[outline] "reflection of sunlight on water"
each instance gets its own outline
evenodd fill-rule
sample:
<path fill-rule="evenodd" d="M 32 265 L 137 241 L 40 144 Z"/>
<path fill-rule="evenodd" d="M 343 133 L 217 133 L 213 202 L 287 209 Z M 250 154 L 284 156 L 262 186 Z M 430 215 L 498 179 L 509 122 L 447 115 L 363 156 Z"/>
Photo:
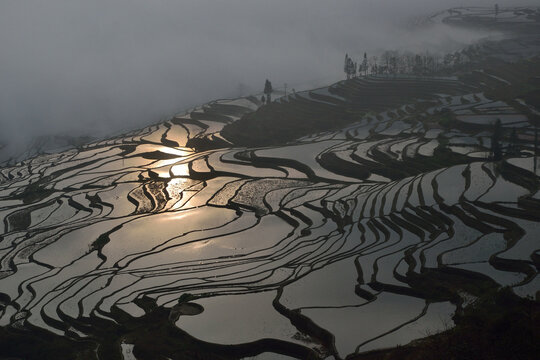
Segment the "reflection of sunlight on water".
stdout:
<path fill-rule="evenodd" d="M 158 147 L 157 145 L 155 150 L 157 150 L 164 153 L 175 155 L 182 157 L 190 155 L 194 153 L 194 151 L 188 148 L 175 148 L 159 146 Z"/>
<path fill-rule="evenodd" d="M 188 164 L 178 164 L 176 165 L 162 165 L 164 166 L 150 168 L 149 171 L 155 174 L 160 178 L 167 179 L 173 177 L 171 176 L 189 177 L 189 169 Z M 168 162 L 175 162 L 180 161 L 175 159 L 173 160 L 168 160 Z"/>
<path fill-rule="evenodd" d="M 137 152 L 139 153 L 154 152 L 158 151 L 165 154 L 169 154 L 180 157 L 184 157 L 193 154 L 194 152 L 192 149 L 183 147 L 176 148 L 155 144 L 142 144 L 137 146 Z"/>
<path fill-rule="evenodd" d="M 182 164 L 180 164 L 176 165 L 171 168 L 171 172 L 173 176 L 189 176 L 189 171 L 188 164 L 186 163 Z"/>
<path fill-rule="evenodd" d="M 170 167 L 161 167 L 159 168 L 154 168 L 151 170 L 150 171 L 155 174 L 160 178 L 166 179 L 170 178 L 170 172 L 169 174 Z"/>
<path fill-rule="evenodd" d="M 157 161 L 150 166 L 150 168 L 160 167 L 173 165 L 179 162 L 185 161 L 186 156 L 182 156 L 177 158 L 161 160 Z"/>
<path fill-rule="evenodd" d="M 147 155 L 146 159 L 154 159 L 150 161 L 152 162 L 142 165 L 152 173 L 160 178 L 166 179 L 175 176 L 189 177 L 189 170 L 188 165 L 189 159 L 194 153 L 191 149 L 185 148 L 178 149 L 176 148 L 172 148 L 156 145 L 151 145 L 145 144 L 141 154 L 143 158 Z"/>
<path fill-rule="evenodd" d="M 166 190 L 169 195 L 172 199 L 180 200 L 182 197 L 182 192 L 187 188 L 193 184 L 192 180 L 188 178 L 173 178 L 168 182 Z"/>
<path fill-rule="evenodd" d="M 198 241 L 194 243 L 191 244 L 190 247 L 193 250 L 198 250 L 204 247 L 211 242 L 209 241 L 211 240 L 205 240 L 203 241 Z M 203 261 L 199 261 L 200 266 L 201 265 L 205 263 Z M 183 249 L 177 249 L 180 250 L 185 250 Z"/>
<path fill-rule="evenodd" d="M 188 215 L 187 212 L 183 211 L 179 211 L 179 212 L 168 215 L 170 216 L 162 217 L 157 217 L 157 220 L 160 222 L 164 222 L 162 223 L 173 221 L 178 221 L 184 219 Z"/>
<path fill-rule="evenodd" d="M 157 168 L 161 167 L 175 164 L 184 160 L 189 156 L 193 155 L 194 151 L 188 148 L 172 148 L 163 146 L 155 145 L 151 145 L 145 144 L 144 149 L 140 149 L 144 153 L 162 153 L 162 156 L 159 156 L 152 159 L 158 159 L 152 163 L 148 168 Z M 184 174 L 179 174 L 178 174 L 180 176 Z M 185 175 L 187 175 L 186 171 Z"/>

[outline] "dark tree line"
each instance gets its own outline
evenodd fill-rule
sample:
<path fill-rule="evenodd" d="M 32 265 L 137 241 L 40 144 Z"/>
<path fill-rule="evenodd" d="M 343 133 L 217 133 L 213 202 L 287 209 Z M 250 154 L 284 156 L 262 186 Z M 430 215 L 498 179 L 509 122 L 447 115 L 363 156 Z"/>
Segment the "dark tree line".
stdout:
<path fill-rule="evenodd" d="M 384 52 L 378 56 L 373 56 L 369 57 L 364 53 L 362 60 L 357 62 L 347 54 L 345 55 L 344 71 L 348 79 L 361 76 L 374 75 L 392 75 L 401 74 L 421 76 L 433 75 L 444 70 L 451 70 L 455 68 L 469 63 L 476 58 L 480 56 L 480 46 L 476 45 L 472 45 L 463 50 L 445 54 L 443 56 L 427 52 L 423 53 L 402 52 L 389 50 Z"/>

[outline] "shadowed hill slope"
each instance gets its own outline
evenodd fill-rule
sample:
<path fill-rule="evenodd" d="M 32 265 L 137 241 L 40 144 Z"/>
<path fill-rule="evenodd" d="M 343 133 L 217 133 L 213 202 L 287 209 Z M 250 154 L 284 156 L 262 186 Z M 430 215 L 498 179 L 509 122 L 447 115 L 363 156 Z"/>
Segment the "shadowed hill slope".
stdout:
<path fill-rule="evenodd" d="M 359 120 L 369 112 L 379 112 L 386 109 L 396 108 L 406 104 L 421 101 L 435 100 L 438 94 L 455 95 L 461 92 L 471 92 L 472 88 L 450 78 L 390 77 L 383 76 L 362 78 L 339 82 L 329 87 L 311 91 L 307 91 L 283 97 L 267 105 L 260 107 L 256 112 L 248 114 L 237 121 L 226 126 L 221 133 L 226 139 L 239 146 L 263 146 L 284 143 L 308 134 L 339 128 Z"/>

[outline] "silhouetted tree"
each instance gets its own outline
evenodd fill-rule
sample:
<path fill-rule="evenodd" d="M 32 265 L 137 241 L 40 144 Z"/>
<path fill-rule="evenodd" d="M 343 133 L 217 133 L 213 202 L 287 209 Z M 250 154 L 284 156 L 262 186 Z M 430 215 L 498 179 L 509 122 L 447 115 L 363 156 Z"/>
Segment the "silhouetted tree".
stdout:
<path fill-rule="evenodd" d="M 270 103 L 271 101 L 271 94 L 273 91 L 272 85 L 270 81 L 267 79 L 266 78 L 264 89 L 264 93 L 266 96 L 266 103 Z"/>
<path fill-rule="evenodd" d="M 369 66 L 371 70 L 371 74 L 377 74 L 377 66 L 378 58 L 375 56 L 374 56 L 369 59 Z"/>
<path fill-rule="evenodd" d="M 454 65 L 460 65 L 462 62 L 462 55 L 461 53 L 456 51 L 454 54 Z"/>
<path fill-rule="evenodd" d="M 367 53 L 364 53 L 364 55 L 360 70 L 360 71 L 364 73 L 364 76 L 367 76 L 368 68 L 368 64 Z"/>
<path fill-rule="evenodd" d="M 502 151 L 500 142 L 502 135 L 502 127 L 500 119 L 497 119 L 494 125 L 493 136 L 492 134 L 491 145 L 491 156 L 492 160 L 497 161 L 501 160 L 502 158 Z"/>
<path fill-rule="evenodd" d="M 417 54 L 414 59 L 413 72 L 416 75 L 422 75 L 424 66 L 423 65 L 423 61 L 421 55 Z"/>
<path fill-rule="evenodd" d="M 406 53 L 399 55 L 398 68 L 399 73 L 408 74 L 412 73 L 412 69 L 414 62 L 414 54 L 410 53 L 411 52 L 406 52 Z"/>
<path fill-rule="evenodd" d="M 353 58 L 349 58 L 348 69 L 348 78 L 353 78 L 356 72 L 356 67 L 355 62 L 351 59 Z"/>
<path fill-rule="evenodd" d="M 344 67 L 344 72 L 346 73 L 347 79 L 348 80 L 352 78 L 352 77 L 356 77 L 357 70 L 358 66 L 356 62 L 355 62 L 346 54 L 345 58 Z"/>
<path fill-rule="evenodd" d="M 344 71 L 348 79 L 350 78 L 349 71 L 349 62 L 350 60 L 348 54 L 345 55 L 344 66 L 343 71 Z"/>
<path fill-rule="evenodd" d="M 380 69 L 382 73 L 389 73 L 390 71 L 390 60 L 392 56 L 391 52 L 389 51 L 384 51 L 381 55 L 381 64 Z"/>
<path fill-rule="evenodd" d="M 391 74 L 396 74 L 398 69 L 398 60 L 397 53 L 392 51 L 389 60 L 389 69 L 388 69 Z"/>
<path fill-rule="evenodd" d="M 513 128 L 511 134 L 509 141 L 509 143 L 506 154 L 509 155 L 515 155 L 519 154 L 519 150 L 517 133 L 515 128 Z"/>
<path fill-rule="evenodd" d="M 444 55 L 443 61 L 443 65 L 446 67 L 451 67 L 453 64 L 453 54 L 449 53 L 448 53 Z"/>
<path fill-rule="evenodd" d="M 434 73 L 436 70 L 436 60 L 435 56 L 430 54 L 426 54 L 425 61 L 425 65 L 426 73 L 429 74 Z"/>
<path fill-rule="evenodd" d="M 344 70 L 347 79 L 350 79 L 353 74 L 353 70 L 355 72 L 353 60 L 346 54 L 344 65 Z"/>
<path fill-rule="evenodd" d="M 263 104 L 266 103 L 266 99 L 264 95 L 262 95 L 260 101 L 261 99 L 261 101 Z"/>

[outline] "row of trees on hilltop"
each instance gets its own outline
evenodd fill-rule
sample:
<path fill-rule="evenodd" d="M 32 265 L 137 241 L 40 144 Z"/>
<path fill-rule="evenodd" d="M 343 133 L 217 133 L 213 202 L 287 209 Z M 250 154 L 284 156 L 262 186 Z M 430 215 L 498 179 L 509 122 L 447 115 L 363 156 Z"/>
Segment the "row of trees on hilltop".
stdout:
<path fill-rule="evenodd" d="M 345 58 L 344 67 L 344 71 L 347 75 L 347 79 L 351 79 L 353 77 L 359 76 L 363 74 L 365 77 L 368 73 L 369 65 L 367 57 L 367 53 L 364 53 L 363 60 L 359 63 L 356 62 L 346 54 Z"/>
<path fill-rule="evenodd" d="M 344 70 L 348 80 L 349 79 L 361 76 L 374 75 L 384 75 L 407 74 L 419 76 L 435 74 L 444 70 L 448 70 L 469 63 L 474 59 L 480 56 L 480 46 L 476 45 L 472 45 L 463 50 L 458 52 L 448 53 L 443 56 L 427 52 L 423 53 L 415 53 L 407 51 L 403 52 L 392 50 L 385 51 L 378 56 L 374 56 L 368 57 L 365 52 L 362 60 L 357 62 L 347 54 L 345 55 Z"/>

